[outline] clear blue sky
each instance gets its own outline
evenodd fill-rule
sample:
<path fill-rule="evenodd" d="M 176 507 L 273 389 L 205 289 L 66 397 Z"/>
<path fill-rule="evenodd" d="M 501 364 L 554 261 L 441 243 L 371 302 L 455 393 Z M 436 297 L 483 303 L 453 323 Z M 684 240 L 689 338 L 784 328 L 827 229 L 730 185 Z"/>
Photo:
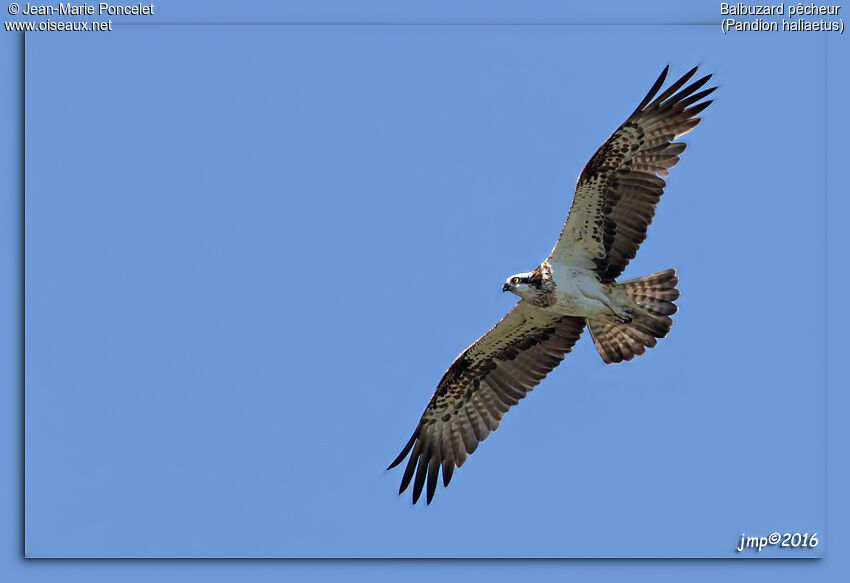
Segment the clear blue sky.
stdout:
<path fill-rule="evenodd" d="M 136 27 L 99 35 L 29 35 L 26 46 L 26 550 L 31 556 L 364 557 L 731 557 L 741 533 L 825 532 L 824 43 L 820 35 L 721 36 L 719 27 L 461 26 Z M 534 268 L 548 253 L 566 214 L 576 177 L 587 159 L 635 106 L 667 63 L 674 77 L 697 63 L 721 87 L 672 176 L 648 238 L 625 277 L 677 267 L 683 293 L 672 333 L 646 355 L 624 365 L 604 366 L 587 337 L 474 454 L 428 509 L 395 495 L 401 471 L 382 471 L 407 440 L 440 376 L 456 354 L 493 324 L 514 302 L 499 290 L 505 275 Z"/>

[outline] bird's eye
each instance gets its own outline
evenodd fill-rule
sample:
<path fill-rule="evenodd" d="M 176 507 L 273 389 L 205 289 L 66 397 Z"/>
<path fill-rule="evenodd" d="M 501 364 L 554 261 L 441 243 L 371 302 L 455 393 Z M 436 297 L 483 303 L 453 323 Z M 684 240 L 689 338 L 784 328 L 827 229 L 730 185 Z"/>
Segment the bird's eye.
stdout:
<path fill-rule="evenodd" d="M 515 277 L 511 279 L 513 284 L 517 284 L 520 283 L 520 279 L 519 277 Z"/>

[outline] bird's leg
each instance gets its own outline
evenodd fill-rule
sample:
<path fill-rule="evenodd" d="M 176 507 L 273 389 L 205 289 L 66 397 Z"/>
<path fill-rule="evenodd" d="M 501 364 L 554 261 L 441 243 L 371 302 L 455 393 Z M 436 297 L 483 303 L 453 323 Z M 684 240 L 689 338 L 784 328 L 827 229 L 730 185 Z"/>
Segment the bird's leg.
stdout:
<path fill-rule="evenodd" d="M 616 296 L 616 287 L 612 285 L 599 284 L 595 282 L 592 285 L 581 282 L 577 286 L 580 293 L 585 297 L 600 303 L 600 318 L 606 318 L 605 307 L 610 313 L 608 315 L 613 322 L 630 323 L 632 320 L 632 307 L 628 305 L 621 305 Z M 629 299 L 623 297 L 620 301 Z"/>
<path fill-rule="evenodd" d="M 627 324 L 631 323 L 633 319 L 632 314 L 632 307 L 617 307 L 611 306 L 615 320 L 623 323 Z"/>
<path fill-rule="evenodd" d="M 624 306 L 617 303 L 607 294 L 603 294 L 603 302 L 611 311 L 613 315 L 611 320 L 627 324 L 632 322 L 632 306 Z"/>

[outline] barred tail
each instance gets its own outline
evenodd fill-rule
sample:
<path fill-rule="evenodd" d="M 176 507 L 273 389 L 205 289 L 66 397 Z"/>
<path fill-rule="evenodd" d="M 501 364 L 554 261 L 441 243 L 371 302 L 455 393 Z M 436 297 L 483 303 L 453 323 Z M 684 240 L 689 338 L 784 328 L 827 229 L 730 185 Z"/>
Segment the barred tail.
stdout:
<path fill-rule="evenodd" d="M 679 309 L 673 302 L 680 294 L 676 287 L 678 279 L 673 268 L 667 270 L 640 278 L 619 283 L 618 287 L 624 289 L 634 305 L 631 322 L 627 324 L 598 320 L 588 320 L 588 326 L 597 349 L 604 362 L 610 364 L 632 359 L 636 355 L 643 355 L 648 347 L 654 347 L 657 343 L 656 339 L 665 337 L 672 325 L 671 315 Z"/>

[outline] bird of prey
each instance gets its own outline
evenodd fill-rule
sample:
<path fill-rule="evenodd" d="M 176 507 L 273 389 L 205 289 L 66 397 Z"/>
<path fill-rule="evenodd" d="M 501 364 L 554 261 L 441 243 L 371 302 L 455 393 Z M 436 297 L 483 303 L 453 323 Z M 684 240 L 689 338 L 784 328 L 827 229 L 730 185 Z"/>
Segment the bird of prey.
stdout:
<path fill-rule="evenodd" d="M 694 128 L 701 120 L 696 116 L 712 102 L 704 100 L 716 87 L 702 90 L 710 75 L 685 86 L 697 71 L 695 67 L 660 93 L 668 71 L 667 66 L 632 114 L 593 155 L 578 178 L 572 204 L 558 240 L 549 257 L 533 271 L 511 275 L 501 289 L 517 295 L 521 300 L 490 330 L 460 354 L 442 377 L 410 440 L 387 469 L 397 466 L 410 454 L 399 490 L 400 495 L 413 480 L 412 500 L 415 505 L 425 486 L 427 503 L 432 501 L 441 469 L 444 487 L 448 485 L 455 467 L 460 467 L 490 432 L 497 429 L 504 414 L 554 369 L 571 349 L 586 326 L 603 361 L 609 365 L 641 355 L 669 332 L 679 295 L 674 268 L 629 281 L 616 281 L 645 239 L 670 168 L 674 166 L 687 145 L 672 141 Z"/>

